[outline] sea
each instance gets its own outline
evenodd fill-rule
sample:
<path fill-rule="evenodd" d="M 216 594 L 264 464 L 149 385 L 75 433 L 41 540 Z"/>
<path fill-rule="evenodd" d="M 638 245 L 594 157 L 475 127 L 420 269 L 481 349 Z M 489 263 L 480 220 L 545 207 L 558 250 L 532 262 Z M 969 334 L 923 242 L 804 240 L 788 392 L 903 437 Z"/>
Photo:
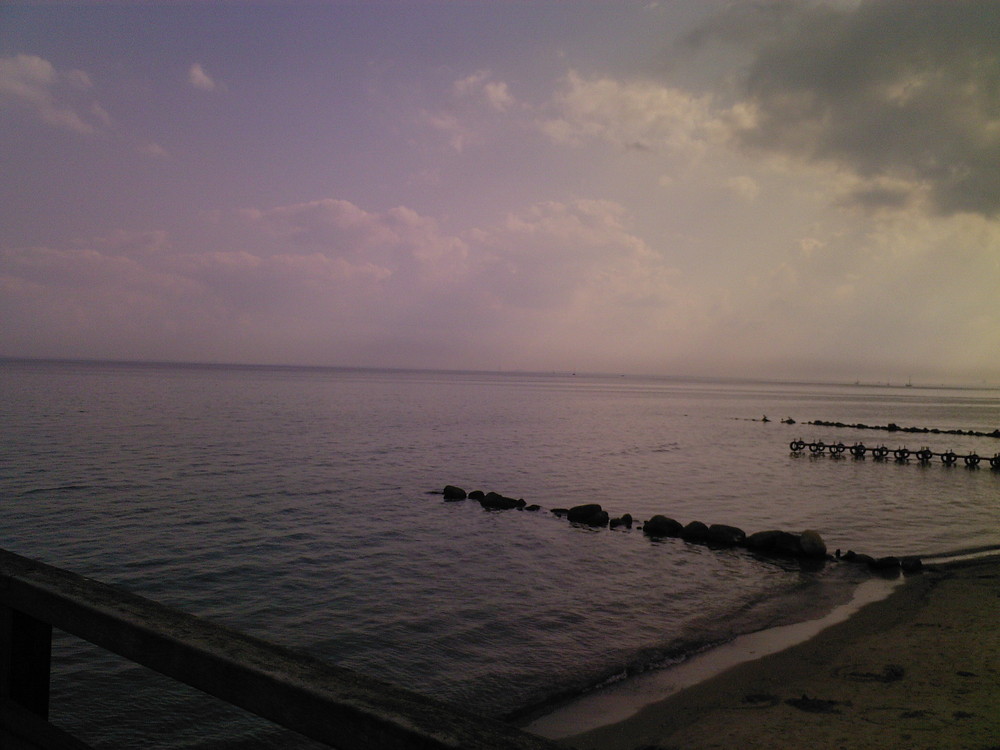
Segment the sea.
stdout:
<path fill-rule="evenodd" d="M 417 371 L 300 367 L 8 360 L 0 360 L 0 546 L 481 714 L 524 723 L 577 699 L 650 673 L 669 671 L 744 634 L 812 620 L 844 602 L 871 574 L 866 567 L 833 561 L 811 565 L 645 535 L 638 527 L 653 514 L 759 530 L 819 531 L 831 551 L 932 558 L 1000 547 L 1000 474 L 987 461 L 1000 450 L 1000 438 L 947 432 L 989 433 L 1000 427 L 1000 390 L 990 389 L 555 373 Z M 313 743 L 57 630 L 53 645 L 51 721 L 97 748 L 308 748 Z M 983 455 L 980 467 L 851 457 L 789 450 L 796 439 Z M 574 526 L 551 510 L 598 502 L 612 516 L 633 515 L 633 529 Z M 488 511 L 474 500 L 446 502 L 440 493 L 445 485 L 497 492 L 541 509 Z M 871 429 L 891 424 L 939 430 L 925 433 Z M 809 420 L 868 427 L 819 426 Z"/>

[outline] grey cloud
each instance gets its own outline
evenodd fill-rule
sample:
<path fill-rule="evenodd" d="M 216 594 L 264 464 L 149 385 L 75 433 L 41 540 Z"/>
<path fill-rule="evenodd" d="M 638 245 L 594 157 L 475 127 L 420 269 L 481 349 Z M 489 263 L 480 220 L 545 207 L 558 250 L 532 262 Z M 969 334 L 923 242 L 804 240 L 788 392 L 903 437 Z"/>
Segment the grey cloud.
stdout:
<path fill-rule="evenodd" d="M 0 58 L 0 110 L 10 107 L 26 109 L 47 125 L 85 135 L 92 135 L 110 128 L 111 119 L 107 112 L 94 100 L 88 97 L 87 92 L 92 86 L 91 78 L 81 70 L 59 71 L 49 61 L 37 56 L 21 54 L 16 56 Z"/>
<path fill-rule="evenodd" d="M 891 177 L 926 191 L 933 209 L 942 214 L 972 212 L 990 216 L 1000 211 L 1000 3 L 963 0 L 872 0 L 854 6 L 785 1 L 734 6 L 688 38 L 698 46 L 717 38 L 746 46 L 753 56 L 742 80 L 742 92 L 756 117 L 736 131 L 737 142 L 747 148 L 789 154 L 808 160 L 832 162 L 866 179 Z M 901 202 L 902 195 L 887 196 L 880 189 L 854 193 L 857 204 L 883 207 L 887 200 Z"/>

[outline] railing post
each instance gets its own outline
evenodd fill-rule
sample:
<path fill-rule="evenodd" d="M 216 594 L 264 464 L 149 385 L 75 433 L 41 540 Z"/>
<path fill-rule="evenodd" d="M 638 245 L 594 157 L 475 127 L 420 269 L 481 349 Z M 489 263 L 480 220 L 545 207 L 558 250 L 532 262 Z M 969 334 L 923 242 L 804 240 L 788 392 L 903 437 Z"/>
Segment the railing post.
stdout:
<path fill-rule="evenodd" d="M 52 625 L 4 605 L 0 605 L 0 702 L 12 701 L 42 719 L 48 719 L 51 647 Z"/>

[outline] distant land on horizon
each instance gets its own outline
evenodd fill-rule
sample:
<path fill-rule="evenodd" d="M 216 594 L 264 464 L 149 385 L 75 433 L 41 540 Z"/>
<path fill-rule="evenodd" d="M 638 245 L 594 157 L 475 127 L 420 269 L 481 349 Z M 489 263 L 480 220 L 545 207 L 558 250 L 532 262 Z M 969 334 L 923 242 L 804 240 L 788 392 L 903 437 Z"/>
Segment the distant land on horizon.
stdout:
<path fill-rule="evenodd" d="M 863 388 L 972 390 L 1000 390 L 999 384 L 946 383 L 921 383 L 866 380 L 845 381 L 771 377 L 744 377 L 724 375 L 631 373 L 595 372 L 564 370 L 508 370 L 400 367 L 386 367 L 366 365 L 333 365 L 315 364 L 171 360 L 113 359 L 77 357 L 27 357 L 0 355 L 0 362 L 158 367 L 265 370 L 319 370 L 349 372 L 430 373 L 549 377 L 620 378 L 690 382 L 695 381 L 738 384 L 811 385 L 828 387 L 847 386 Z"/>

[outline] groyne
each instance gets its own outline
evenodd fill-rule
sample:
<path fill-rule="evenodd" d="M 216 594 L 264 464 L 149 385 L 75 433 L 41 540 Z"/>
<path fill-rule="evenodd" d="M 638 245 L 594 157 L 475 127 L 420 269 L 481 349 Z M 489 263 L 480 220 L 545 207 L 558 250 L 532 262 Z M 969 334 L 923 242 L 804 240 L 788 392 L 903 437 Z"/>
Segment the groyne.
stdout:
<path fill-rule="evenodd" d="M 838 548 L 833 555 L 828 553 L 827 546 L 820 533 L 812 529 L 800 532 L 772 529 L 749 533 L 738 527 L 720 523 L 707 524 L 697 520 L 684 524 L 672 518 L 658 514 L 638 524 L 630 513 L 613 517 L 597 503 L 588 503 L 565 508 L 553 508 L 548 512 L 573 524 L 585 527 L 630 530 L 634 527 L 653 539 L 678 538 L 686 542 L 722 549 L 741 548 L 763 557 L 789 558 L 798 559 L 806 563 L 844 562 L 865 565 L 874 570 L 890 574 L 919 572 L 923 565 L 919 557 L 874 556 L 850 550 L 843 555 Z M 463 488 L 448 484 L 441 490 L 431 490 L 427 494 L 443 495 L 445 502 L 476 500 L 486 511 L 509 511 L 537 512 L 545 510 L 538 504 L 530 504 L 522 498 L 511 498 L 496 492 L 477 490 L 466 492 Z"/>
<path fill-rule="evenodd" d="M 846 424 L 848 423 L 819 420 L 802 422 L 802 424 L 825 427 L 844 428 L 859 430 L 869 430 L 923 434 L 987 437 L 1000 439 L 1000 428 L 989 432 L 966 429 L 946 429 L 922 427 L 901 427 L 893 422 L 886 425 L 870 425 L 863 423 Z M 786 424 L 796 424 L 795 420 L 788 418 L 780 420 Z"/>
<path fill-rule="evenodd" d="M 912 458 L 924 464 L 930 463 L 934 458 L 939 458 L 942 463 L 949 466 L 962 462 L 966 467 L 976 468 L 985 460 L 993 470 L 1000 470 L 1000 451 L 990 459 L 973 452 L 961 456 L 952 450 L 937 453 L 926 447 L 916 450 L 912 450 L 906 447 L 898 447 L 891 450 L 886 445 L 867 446 L 863 443 L 855 443 L 849 446 L 841 442 L 828 444 L 823 441 L 806 442 L 800 439 L 789 442 L 789 447 L 792 453 L 797 454 L 807 451 L 815 455 L 825 453 L 836 458 L 846 452 L 855 458 L 863 458 L 869 455 L 876 460 L 886 460 L 891 455 L 895 461 L 902 463 L 908 462 Z"/>

